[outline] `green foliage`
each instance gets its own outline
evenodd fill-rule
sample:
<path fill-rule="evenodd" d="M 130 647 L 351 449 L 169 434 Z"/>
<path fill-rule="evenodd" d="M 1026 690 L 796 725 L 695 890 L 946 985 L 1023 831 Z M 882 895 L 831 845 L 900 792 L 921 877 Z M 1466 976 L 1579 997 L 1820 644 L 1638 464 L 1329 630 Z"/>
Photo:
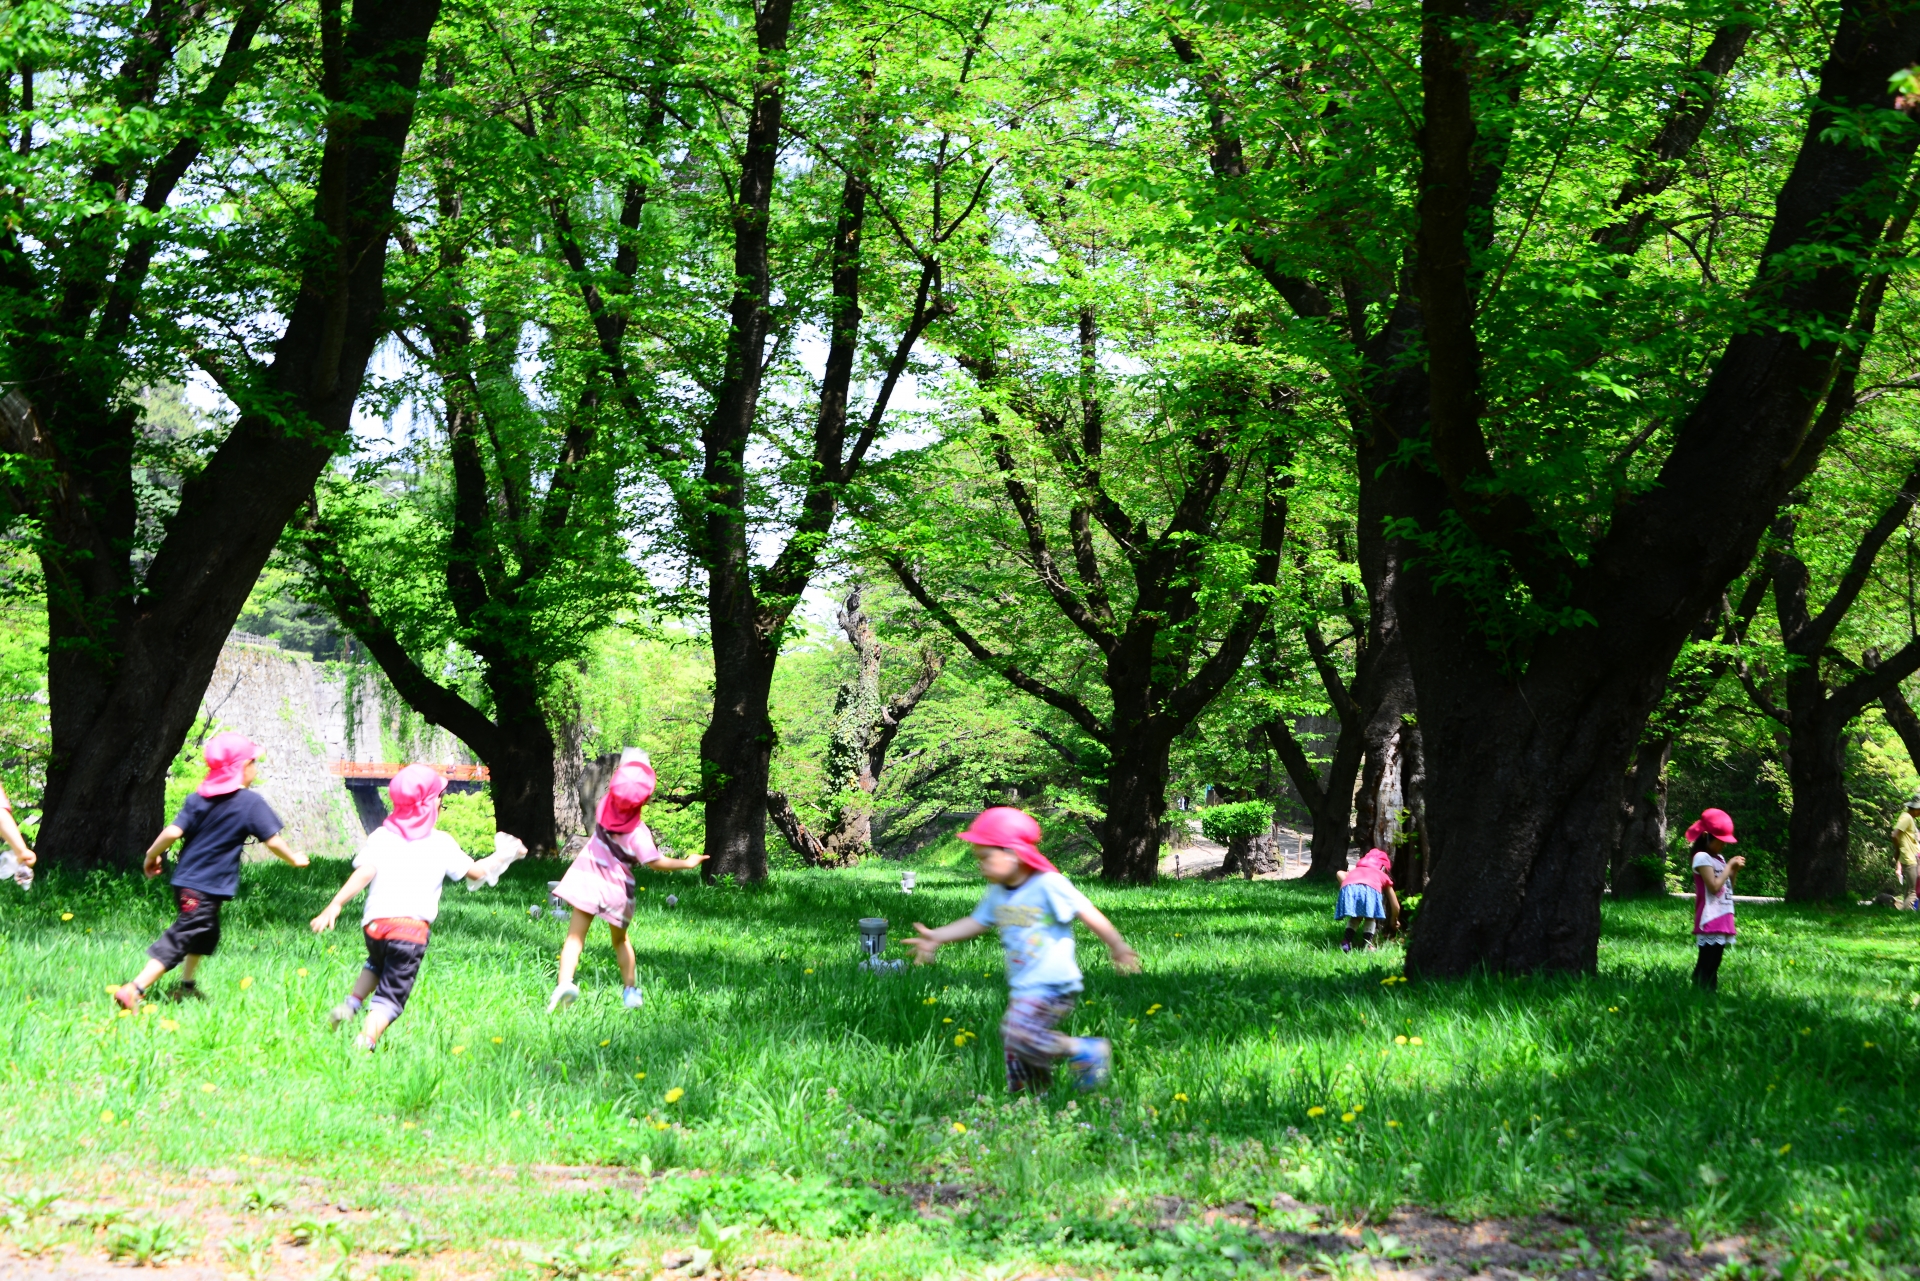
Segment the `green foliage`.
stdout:
<path fill-rule="evenodd" d="M 438 829 L 449 833 L 471 857 L 480 858 L 492 855 L 494 847 L 495 822 L 491 795 L 484 790 L 477 792 L 456 793 L 450 791 L 442 795 Z"/>
<path fill-rule="evenodd" d="M 1233 839 L 1261 835 L 1268 831 L 1273 821 L 1273 804 L 1263 800 L 1216 805 L 1204 808 L 1201 812 L 1202 833 L 1207 839 L 1224 845 Z"/>
<path fill-rule="evenodd" d="M 652 1183 L 641 1200 L 638 1212 L 643 1222 L 678 1224 L 712 1219 L 749 1224 L 814 1239 L 829 1239 L 856 1235 L 909 1216 L 911 1208 L 864 1185 L 843 1186 L 818 1176 L 793 1179 L 763 1172 L 698 1178 L 665 1178 Z"/>

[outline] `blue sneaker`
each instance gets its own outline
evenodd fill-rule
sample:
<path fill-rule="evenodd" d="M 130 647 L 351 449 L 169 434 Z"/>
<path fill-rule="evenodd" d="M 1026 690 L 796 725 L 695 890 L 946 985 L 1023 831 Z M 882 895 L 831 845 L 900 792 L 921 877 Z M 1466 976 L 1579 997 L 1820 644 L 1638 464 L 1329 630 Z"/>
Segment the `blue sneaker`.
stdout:
<path fill-rule="evenodd" d="M 1075 1038 L 1073 1051 L 1067 1059 L 1068 1075 L 1077 1090 L 1090 1091 L 1104 1086 L 1110 1079 L 1112 1059 L 1111 1042 L 1105 1038 Z"/>
<path fill-rule="evenodd" d="M 644 1003 L 644 998 L 642 990 L 638 985 L 624 987 L 622 996 L 624 1007 L 630 1010 L 636 1010 L 642 1008 Z"/>

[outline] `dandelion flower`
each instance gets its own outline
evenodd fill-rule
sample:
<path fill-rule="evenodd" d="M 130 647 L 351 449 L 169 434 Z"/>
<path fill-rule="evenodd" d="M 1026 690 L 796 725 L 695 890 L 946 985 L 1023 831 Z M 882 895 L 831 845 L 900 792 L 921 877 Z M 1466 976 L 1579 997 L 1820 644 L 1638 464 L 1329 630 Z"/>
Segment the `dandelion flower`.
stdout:
<path fill-rule="evenodd" d="M 946 1017 L 942 1019 L 942 1024 L 951 1024 L 954 1020 L 950 1017 Z"/>
<path fill-rule="evenodd" d="M 1324 1115 L 1326 1111 L 1325 1107 L 1316 1105 L 1307 1109 L 1307 1116 L 1311 1118 L 1316 1118 Z"/>
<path fill-rule="evenodd" d="M 178 1030 L 178 1022 L 170 1018 L 164 1018 L 159 1021 L 159 1027 L 166 1032 L 173 1032 Z"/>
<path fill-rule="evenodd" d="M 810 975 L 814 973 L 814 969 L 810 967 L 804 970 L 803 973 L 807 975 Z"/>
<path fill-rule="evenodd" d="M 1340 1119 L 1344 1122 L 1351 1123 L 1356 1119 L 1356 1115 L 1353 1111 L 1342 1112 Z"/>
<path fill-rule="evenodd" d="M 1185 1092 L 1177 1093 L 1173 1096 L 1174 1101 L 1183 1103 L 1191 1101 Z"/>
<path fill-rule="evenodd" d="M 671 1104 L 680 1101 L 684 1096 L 685 1092 L 683 1088 L 679 1087 L 673 1087 L 667 1091 L 664 1097 L 666 1103 Z"/>
<path fill-rule="evenodd" d="M 204 1093 L 213 1093 L 217 1088 L 214 1083 L 209 1082 L 201 1083 L 200 1090 Z"/>
<path fill-rule="evenodd" d="M 1364 1111 L 1364 1105 L 1360 1104 L 1355 1104 L 1352 1108 L 1353 1112 L 1358 1113 Z"/>
<path fill-rule="evenodd" d="M 1863 1041 L 1863 1048 L 1876 1048 L 1876 1043 L 1869 1040 L 1867 1041 Z"/>
<path fill-rule="evenodd" d="M 1397 1035 L 1394 1039 L 1396 1045 L 1405 1045 L 1409 1043 L 1409 1038 L 1405 1034 Z"/>
<path fill-rule="evenodd" d="M 1611 1013 L 1618 1012 L 1619 1007 L 1615 1006 L 1609 1006 L 1607 1012 Z"/>
<path fill-rule="evenodd" d="M 491 1039 L 491 1044 L 503 1044 L 503 1037 L 496 1036 Z"/>
<path fill-rule="evenodd" d="M 934 1005 L 937 1001 L 937 996 L 929 996 L 923 1000 L 923 1005 Z"/>
<path fill-rule="evenodd" d="M 457 1045 L 452 1047 L 450 1052 L 455 1055 L 459 1055 L 464 1053 L 466 1046 L 462 1045 Z"/>
<path fill-rule="evenodd" d="M 240 981 L 239 985 L 242 990 L 250 989 L 254 982 L 253 976 L 245 976 Z"/>
<path fill-rule="evenodd" d="M 1387 1120 L 1386 1125 L 1390 1128 L 1400 1128 L 1400 1123 L 1396 1120 Z"/>
<path fill-rule="evenodd" d="M 1784 1143 L 1777 1150 L 1776 1155 L 1783 1156 L 1790 1152 L 1792 1147 L 1791 1143 Z"/>
<path fill-rule="evenodd" d="M 61 913 L 61 920 L 64 922 L 74 920 L 74 914 L 70 912 Z"/>
<path fill-rule="evenodd" d="M 416 1128 L 416 1123 L 411 1121 L 406 1121 L 402 1123 L 402 1130 L 412 1130 Z"/>
<path fill-rule="evenodd" d="M 953 1042 L 956 1047 L 963 1047 L 967 1041 L 966 1034 L 962 1033 L 954 1035 Z"/>
<path fill-rule="evenodd" d="M 963 1134 L 967 1132 L 967 1127 L 962 1123 L 957 1121 L 952 1123 L 951 1129 L 954 1134 Z"/>
<path fill-rule="evenodd" d="M 119 989 L 119 985 L 110 983 L 105 985 L 105 992 L 109 995 L 113 995 L 117 993 Z"/>
<path fill-rule="evenodd" d="M 636 1080 L 644 1080 L 647 1074 L 643 1071 L 634 1073 Z"/>
<path fill-rule="evenodd" d="M 509 1114 L 509 1119 L 520 1119 L 523 1115 L 522 1109 L 514 1109 Z"/>
<path fill-rule="evenodd" d="M 307 977 L 309 973 L 308 969 L 305 967 L 299 967 L 296 972 L 297 976 L 302 977 Z"/>
<path fill-rule="evenodd" d="M 111 1110 L 103 1110 L 100 1114 L 99 1119 L 102 1124 L 111 1124 L 115 1119 L 115 1113 Z"/>
<path fill-rule="evenodd" d="M 610 1045 L 610 1039 L 603 1039 L 599 1044 L 600 1048 L 605 1048 Z"/>
<path fill-rule="evenodd" d="M 1413 1046 L 1422 1046 L 1424 1043 L 1422 1038 L 1418 1036 L 1409 1037 L 1409 1044 Z"/>

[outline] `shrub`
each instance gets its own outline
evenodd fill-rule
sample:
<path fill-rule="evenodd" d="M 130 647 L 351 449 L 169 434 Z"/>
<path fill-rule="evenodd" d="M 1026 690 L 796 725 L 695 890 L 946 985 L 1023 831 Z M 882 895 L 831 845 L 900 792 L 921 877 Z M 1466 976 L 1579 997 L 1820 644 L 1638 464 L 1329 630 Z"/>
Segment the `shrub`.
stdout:
<path fill-rule="evenodd" d="M 1265 833 L 1271 826 L 1273 815 L 1273 804 L 1268 801 L 1249 801 L 1209 807 L 1202 811 L 1202 831 L 1207 839 L 1223 845 L 1236 838 L 1252 837 Z"/>
<path fill-rule="evenodd" d="M 447 793 L 442 796 L 438 829 L 451 834 L 469 856 L 479 858 L 491 855 L 494 849 L 495 818 L 490 793 L 483 791 L 470 793 Z"/>

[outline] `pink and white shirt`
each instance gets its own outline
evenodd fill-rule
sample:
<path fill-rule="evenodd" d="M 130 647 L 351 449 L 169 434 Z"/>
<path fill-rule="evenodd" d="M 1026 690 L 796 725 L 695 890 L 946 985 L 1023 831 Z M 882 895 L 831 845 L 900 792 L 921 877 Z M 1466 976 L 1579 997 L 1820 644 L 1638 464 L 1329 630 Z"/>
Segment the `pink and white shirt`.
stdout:
<path fill-rule="evenodd" d="M 1696 936 L 1734 936 L 1736 931 L 1732 881 L 1724 859 L 1708 851 L 1695 853 L 1693 859 L 1695 898 L 1695 919 L 1694 932 Z M 1707 870 L 1726 876 L 1718 893 L 1709 891 Z"/>

